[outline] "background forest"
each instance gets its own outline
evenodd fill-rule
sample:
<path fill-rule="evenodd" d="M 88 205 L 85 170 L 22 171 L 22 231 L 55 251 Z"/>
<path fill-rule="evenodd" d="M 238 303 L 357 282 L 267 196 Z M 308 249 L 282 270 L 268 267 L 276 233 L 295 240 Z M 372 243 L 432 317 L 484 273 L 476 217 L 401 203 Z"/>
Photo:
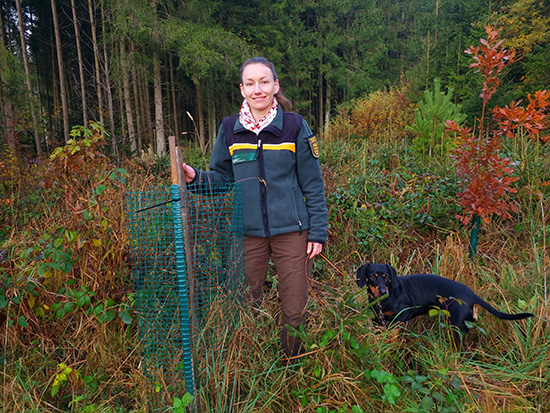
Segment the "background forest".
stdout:
<path fill-rule="evenodd" d="M 316 353 L 291 365 L 280 364 L 277 331 L 280 321 L 275 286 L 268 293 L 260 316 L 243 309 L 239 327 L 219 351 L 223 363 L 213 363 L 200 374 L 202 384 L 193 404 L 211 412 L 548 412 L 550 408 L 550 339 L 547 283 L 550 194 L 549 102 L 550 72 L 550 3 L 546 0 L 350 0 L 334 1 L 4 0 L 0 5 L 0 133 L 0 408 L 4 411 L 61 412 L 185 411 L 190 396 L 163 383 L 151 383 L 142 372 L 135 295 L 128 253 L 129 238 L 124 195 L 170 184 L 168 136 L 175 135 L 189 164 L 205 169 L 221 118 L 237 111 L 242 99 L 238 88 L 240 64 L 248 57 L 261 54 L 275 63 L 283 90 L 319 137 L 329 213 L 329 237 L 324 252 L 344 275 L 320 259 L 314 262 L 313 289 L 330 311 L 312 298 L 305 345 Z M 471 333 L 472 346 L 463 352 L 454 350 L 443 310 L 409 324 L 400 337 L 373 324 L 368 298 L 354 285 L 355 269 L 366 261 L 389 262 L 402 274 L 420 272 L 434 273 L 466 283 L 495 306 L 507 312 L 530 311 L 536 316 L 523 322 L 502 322 L 482 311 Z"/>
<path fill-rule="evenodd" d="M 266 55 L 278 68 L 285 92 L 320 136 L 327 133 L 339 105 L 379 90 L 389 90 L 402 81 L 410 82 L 411 101 L 416 102 L 435 77 L 440 78 L 443 89 L 452 87 L 466 114 L 473 117 L 479 108 L 477 80 L 467 69 L 469 62 L 462 51 L 482 38 L 484 25 L 503 26 L 502 39 L 524 57 L 509 74 L 495 99 L 516 100 L 548 85 L 548 6 L 543 1 L 523 0 L 518 2 L 466 0 L 427 1 L 209 1 L 111 0 L 92 1 L 7 1 L 1 7 L 2 127 L 5 143 L 13 150 L 17 144 L 41 157 L 69 139 L 71 126 L 78 125 L 88 126 L 89 120 L 100 121 L 109 137 L 108 150 L 117 160 L 151 149 L 161 155 L 166 151 L 166 137 L 170 134 L 198 142 L 205 151 L 211 146 L 220 120 L 233 112 L 240 102 L 238 68 L 245 59 L 254 55 Z"/>

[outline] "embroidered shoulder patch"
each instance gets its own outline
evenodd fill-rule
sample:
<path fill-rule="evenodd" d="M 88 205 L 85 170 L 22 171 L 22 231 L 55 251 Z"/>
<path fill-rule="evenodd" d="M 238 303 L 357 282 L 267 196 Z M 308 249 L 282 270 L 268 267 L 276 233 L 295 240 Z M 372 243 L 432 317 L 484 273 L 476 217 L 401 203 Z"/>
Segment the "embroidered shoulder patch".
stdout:
<path fill-rule="evenodd" d="M 320 154 L 318 142 L 317 141 L 316 136 L 312 136 L 312 137 L 308 139 L 310 147 L 312 154 L 315 158 L 319 158 Z"/>

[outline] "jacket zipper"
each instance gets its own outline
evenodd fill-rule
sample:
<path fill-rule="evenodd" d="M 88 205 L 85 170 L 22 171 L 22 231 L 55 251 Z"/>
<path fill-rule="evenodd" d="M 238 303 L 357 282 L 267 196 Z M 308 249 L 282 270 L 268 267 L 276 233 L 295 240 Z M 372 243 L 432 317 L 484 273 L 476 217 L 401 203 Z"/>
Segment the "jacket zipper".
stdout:
<path fill-rule="evenodd" d="M 267 203 L 267 187 L 264 162 L 262 142 L 260 137 L 258 137 L 257 151 L 259 151 L 258 158 L 258 164 L 259 174 L 262 179 L 261 179 L 259 183 L 260 187 L 260 205 L 261 209 L 264 232 L 266 237 L 271 237 L 268 214 Z"/>

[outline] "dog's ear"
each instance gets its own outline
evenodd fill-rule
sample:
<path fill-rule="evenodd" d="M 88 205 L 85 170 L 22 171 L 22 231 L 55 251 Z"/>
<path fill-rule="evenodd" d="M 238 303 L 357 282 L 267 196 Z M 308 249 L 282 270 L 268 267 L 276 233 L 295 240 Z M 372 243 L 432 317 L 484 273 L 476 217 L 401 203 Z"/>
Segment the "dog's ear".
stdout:
<path fill-rule="evenodd" d="M 397 273 L 395 269 L 395 268 L 388 264 L 386 264 L 386 265 L 388 272 L 388 276 L 389 274 L 391 279 L 397 277 Z"/>
<path fill-rule="evenodd" d="M 366 284 L 366 274 L 367 270 L 370 265 L 371 264 L 367 263 L 359 267 L 357 271 L 356 282 L 358 286 L 358 287 L 363 288 Z"/>

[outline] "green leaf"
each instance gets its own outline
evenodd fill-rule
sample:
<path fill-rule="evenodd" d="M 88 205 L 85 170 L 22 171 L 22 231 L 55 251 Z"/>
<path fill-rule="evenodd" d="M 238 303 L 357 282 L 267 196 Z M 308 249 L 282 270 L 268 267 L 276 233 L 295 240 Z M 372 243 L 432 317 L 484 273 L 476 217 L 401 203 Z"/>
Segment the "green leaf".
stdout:
<path fill-rule="evenodd" d="M 95 295 L 95 293 L 91 293 L 83 295 L 85 303 L 83 304 L 86 306 L 90 306 L 91 304 L 91 295 Z"/>
<path fill-rule="evenodd" d="M 65 312 L 66 313 L 70 313 L 74 311 L 75 305 L 73 302 L 68 302 L 63 305 L 63 309 Z"/>
<path fill-rule="evenodd" d="M 67 230 L 66 229 L 64 233 L 65 237 L 70 244 L 73 244 L 76 240 L 78 236 L 78 233 L 75 231 Z"/>
<path fill-rule="evenodd" d="M 439 309 L 433 309 L 433 308 L 429 310 L 428 315 L 431 317 L 435 317 L 439 315 L 440 311 Z"/>
<path fill-rule="evenodd" d="M 461 381 L 456 375 L 452 375 L 451 380 L 451 384 L 454 389 L 459 390 L 461 387 L 462 382 Z"/>
<path fill-rule="evenodd" d="M 398 385 L 389 383 L 384 386 L 384 397 L 390 404 L 394 405 L 401 394 L 401 391 Z"/>
<path fill-rule="evenodd" d="M 189 406 L 190 404 L 193 400 L 194 396 L 188 392 L 187 393 L 186 392 L 182 398 L 181 397 L 182 406 L 185 407 Z"/>
<path fill-rule="evenodd" d="M 0 295 L 0 309 L 2 309 L 6 307 L 9 302 L 5 297 L 4 295 Z"/>
<path fill-rule="evenodd" d="M 56 249 L 60 247 L 63 243 L 63 239 L 61 238 L 56 238 L 53 243 L 54 248 Z"/>
<path fill-rule="evenodd" d="M 105 185 L 101 184 L 99 185 L 98 185 L 95 191 L 98 196 L 99 196 L 107 189 Z"/>
<path fill-rule="evenodd" d="M 94 307 L 93 311 L 96 316 L 98 316 L 103 311 L 104 307 L 103 303 L 99 303 L 98 305 Z"/>
<path fill-rule="evenodd" d="M 95 378 L 91 375 L 87 375 L 83 377 L 83 382 L 86 384 L 90 384 L 94 379 Z"/>
<path fill-rule="evenodd" d="M 111 321 L 115 318 L 115 311 L 113 310 L 109 310 L 102 314 L 102 316 L 100 318 L 101 321 L 107 323 Z"/>
<path fill-rule="evenodd" d="M 88 297 L 89 300 L 89 297 L 87 295 L 83 294 L 78 298 L 76 303 L 79 308 L 81 308 L 85 306 L 86 304 L 86 298 Z"/>
<path fill-rule="evenodd" d="M 127 309 L 119 313 L 119 316 L 122 320 L 124 324 L 128 324 L 128 325 L 132 323 L 133 319 L 130 313 L 129 309 Z"/>
<path fill-rule="evenodd" d="M 28 327 L 28 323 L 23 315 L 18 318 L 18 322 L 19 326 L 24 327 Z"/>
<path fill-rule="evenodd" d="M 428 388 L 424 387 L 421 387 L 417 389 L 417 391 L 423 394 L 427 394 L 426 395 L 430 393 L 430 390 Z"/>
<path fill-rule="evenodd" d="M 425 396 L 422 400 L 421 404 L 423 411 L 427 413 L 430 412 L 434 404 L 433 399 L 429 396 Z"/>
<path fill-rule="evenodd" d="M 93 219 L 93 215 L 88 210 L 84 210 L 83 215 L 84 219 L 87 221 L 89 221 Z"/>

